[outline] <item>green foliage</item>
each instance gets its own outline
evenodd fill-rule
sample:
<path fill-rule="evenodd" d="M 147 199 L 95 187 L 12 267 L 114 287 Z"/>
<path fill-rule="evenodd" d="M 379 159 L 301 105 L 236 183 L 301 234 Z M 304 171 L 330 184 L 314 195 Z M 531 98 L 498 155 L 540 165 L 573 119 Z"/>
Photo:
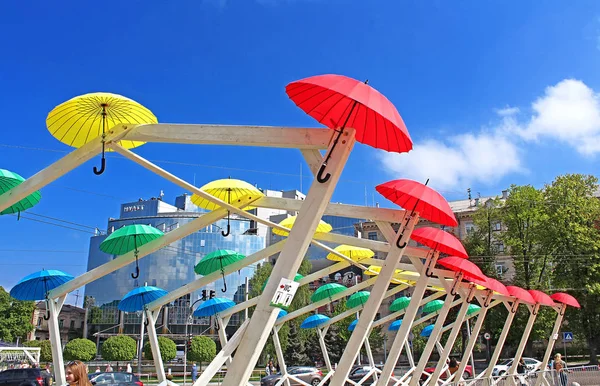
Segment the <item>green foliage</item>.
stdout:
<path fill-rule="evenodd" d="M 92 340 L 77 338 L 79 339 L 74 339 L 68 342 L 65 346 L 63 354 L 65 360 L 78 360 L 86 362 L 92 360 L 96 355 L 96 345 Z"/>
<path fill-rule="evenodd" d="M 35 340 L 31 341 L 23 342 L 23 346 L 28 347 L 40 347 L 40 362 L 48 362 L 52 361 L 52 357 L 51 344 L 49 340 Z"/>
<path fill-rule="evenodd" d="M 499 253 L 497 235 L 500 233 L 494 230 L 497 223 L 501 221 L 501 201 L 497 199 L 491 199 L 484 203 L 480 204 L 478 210 L 474 212 L 472 219 L 473 219 L 474 229 L 469 233 L 464 242 L 465 248 L 471 259 L 476 260 L 484 273 L 489 276 L 496 277 L 495 263 L 496 257 Z"/>
<path fill-rule="evenodd" d="M 284 357 L 287 365 L 301 365 L 310 364 L 308 356 L 305 353 L 305 341 L 300 339 L 299 329 L 299 325 L 296 323 L 291 323 L 289 327 L 289 331 L 288 340 L 289 343 L 284 351 Z"/>
<path fill-rule="evenodd" d="M 201 363 L 206 362 L 210 362 L 216 355 L 216 343 L 211 339 L 205 336 L 196 336 L 192 338 L 191 348 L 188 352 L 188 359 L 194 361 Z"/>
<path fill-rule="evenodd" d="M 176 345 L 174 341 L 168 338 L 159 336 L 158 338 L 158 342 L 161 355 L 162 361 L 165 362 L 173 360 L 176 356 L 177 352 Z M 145 359 L 152 360 L 153 358 L 150 343 L 146 342 L 144 346 L 143 351 Z"/>
<path fill-rule="evenodd" d="M 351 336 L 352 332 L 348 330 L 349 325 L 356 319 L 356 315 L 352 315 L 345 318 L 339 322 L 331 326 L 326 336 L 330 336 L 332 327 L 335 325 L 340 338 L 341 343 L 339 348 L 340 352 L 340 358 L 345 347 Z M 369 343 L 373 352 L 375 352 L 383 348 L 383 342 L 384 336 L 381 327 L 374 327 L 369 334 Z M 334 311 L 334 315 L 337 315 L 347 311 L 346 302 L 341 301 L 336 304 Z M 366 351 L 363 345 L 361 352 L 366 355 Z M 336 363 L 335 362 L 332 358 L 332 363 Z"/>
<path fill-rule="evenodd" d="M 102 357 L 104 360 L 113 361 L 131 361 L 136 355 L 136 341 L 131 337 L 122 335 L 118 335 L 109 338 L 104 342 L 101 349 Z"/>
<path fill-rule="evenodd" d="M 20 301 L 13 298 L 0 285 L 0 340 L 11 342 L 15 342 L 19 337 L 21 341 L 26 339 L 28 333 L 32 331 L 34 327 L 31 322 L 33 312 L 35 308 L 34 302 L 28 301 Z"/>

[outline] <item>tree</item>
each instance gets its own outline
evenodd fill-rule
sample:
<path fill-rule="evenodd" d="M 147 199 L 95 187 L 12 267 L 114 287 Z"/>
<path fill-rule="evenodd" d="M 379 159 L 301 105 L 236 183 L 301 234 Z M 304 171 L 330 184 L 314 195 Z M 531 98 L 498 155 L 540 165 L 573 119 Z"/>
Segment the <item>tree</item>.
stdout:
<path fill-rule="evenodd" d="M 501 209 L 502 202 L 498 199 L 491 199 L 479 206 L 472 216 L 474 227 L 469 231 L 464 243 L 465 248 L 471 259 L 477 263 L 484 273 L 488 276 L 497 277 L 495 266 L 496 258 L 499 252 L 499 247 L 495 229 L 497 229 L 498 224 L 501 220 Z"/>
<path fill-rule="evenodd" d="M 102 359 L 110 361 L 131 361 L 136 355 L 136 341 L 131 337 L 123 335 L 118 335 L 109 338 L 103 343 L 101 351 L 102 353 Z"/>
<path fill-rule="evenodd" d="M 52 357 L 51 344 L 49 340 L 33 340 L 29 341 L 23 343 L 23 346 L 28 347 L 40 347 L 40 362 L 52 362 Z"/>
<path fill-rule="evenodd" d="M 284 357 L 287 365 L 302 365 L 309 364 L 310 362 L 308 357 L 305 353 L 305 349 L 304 342 L 299 336 L 299 327 L 297 323 L 291 323 L 289 327 L 288 341 L 289 343 L 284 351 Z"/>
<path fill-rule="evenodd" d="M 168 338 L 160 336 L 158 339 L 158 343 L 161 355 L 162 361 L 167 362 L 173 360 L 177 354 L 177 350 L 176 345 L 174 341 Z M 146 342 L 143 349 L 144 357 L 149 360 L 152 360 L 153 358 L 150 342 Z"/>
<path fill-rule="evenodd" d="M 92 360 L 96 355 L 97 350 L 96 345 L 93 341 L 86 339 L 77 338 L 70 341 L 66 344 L 63 353 L 65 360 L 78 360 L 86 362 Z"/>
<path fill-rule="evenodd" d="M 30 301 L 20 301 L 13 298 L 0 285 L 0 340 L 8 342 L 15 342 L 19 338 L 22 342 L 34 328 L 31 322 L 32 317 L 35 307 L 35 303 Z"/>
<path fill-rule="evenodd" d="M 600 344 L 600 336 L 596 331 L 600 321 L 600 234 L 597 229 L 600 218 L 600 201 L 594 195 L 598 188 L 598 179 L 593 176 L 577 174 L 568 174 L 556 178 L 552 183 L 544 187 L 545 205 L 548 217 L 547 237 L 554 247 L 544 267 L 552 271 L 550 275 L 554 289 L 564 288 L 563 292 L 569 292 L 577 298 L 581 304 L 581 310 L 569 310 L 566 315 L 570 328 L 572 327 L 576 335 L 585 337 L 589 346 L 590 362 L 598 365 L 597 354 Z"/>
<path fill-rule="evenodd" d="M 192 338 L 190 350 L 188 352 L 188 358 L 193 361 L 196 361 L 200 363 L 206 362 L 210 362 L 216 355 L 216 345 L 215 341 L 205 336 L 196 336 Z"/>

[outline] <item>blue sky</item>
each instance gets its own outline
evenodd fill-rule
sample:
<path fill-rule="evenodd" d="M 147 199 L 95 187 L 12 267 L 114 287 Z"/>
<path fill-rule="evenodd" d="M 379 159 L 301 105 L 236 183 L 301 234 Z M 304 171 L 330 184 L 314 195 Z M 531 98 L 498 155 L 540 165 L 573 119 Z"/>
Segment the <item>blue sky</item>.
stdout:
<path fill-rule="evenodd" d="M 288 99 L 283 88 L 291 81 L 316 74 L 336 73 L 366 80 L 395 103 L 414 140 L 414 151 L 396 156 L 361 145 L 355 148 L 334 196 L 335 201 L 360 204 L 385 201 L 374 192 L 374 185 L 396 178 L 432 179 L 430 183 L 450 200 L 466 198 L 466 188 L 484 195 L 497 194 L 512 183 L 542 186 L 559 174 L 570 172 L 599 174 L 597 154 L 600 150 L 600 3 L 593 0 L 566 3 L 562 1 L 467 1 L 213 0 L 168 2 L 132 1 L 33 3 L 4 2 L 0 13 L 1 53 L 0 67 L 2 134 L 0 141 L 0 166 L 28 177 L 65 154 L 70 149 L 52 137 L 45 128 L 46 114 L 56 105 L 76 95 L 96 91 L 112 92 L 130 97 L 151 109 L 161 122 L 318 126 Z M 90 171 L 97 158 L 43 189 L 43 201 L 31 212 L 93 227 L 105 228 L 108 216 L 117 216 L 120 202 L 164 194 L 169 203 L 182 191 L 121 158 L 109 158 L 106 173 L 98 178 Z M 198 185 L 230 175 L 272 189 L 307 188 L 311 180 L 298 152 L 287 150 L 148 144 L 135 151 L 174 172 Z M 85 270 L 89 233 L 5 216 L 0 219 L 0 285 L 9 288 L 27 273 L 43 268 L 58 268 L 77 275 Z"/>

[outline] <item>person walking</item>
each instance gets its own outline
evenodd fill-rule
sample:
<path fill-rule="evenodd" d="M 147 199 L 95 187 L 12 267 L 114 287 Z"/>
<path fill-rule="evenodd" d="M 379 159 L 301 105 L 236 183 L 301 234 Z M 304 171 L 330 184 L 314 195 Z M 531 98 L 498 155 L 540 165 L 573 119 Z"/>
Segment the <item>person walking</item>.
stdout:
<path fill-rule="evenodd" d="M 198 376 L 198 369 L 196 363 L 193 363 L 192 368 L 192 373 L 191 371 L 192 378 L 192 382 L 193 380 L 194 384 Z"/>
<path fill-rule="evenodd" d="M 107 364 L 105 371 L 106 372 L 113 372 L 113 369 L 110 364 L 111 363 Z"/>
<path fill-rule="evenodd" d="M 87 366 L 81 361 L 76 360 L 69 363 L 66 368 L 66 380 L 69 386 L 93 386 L 88 378 L 88 373 Z"/>
<path fill-rule="evenodd" d="M 568 382 L 567 377 L 567 372 L 568 372 L 566 363 L 562 358 L 561 354 L 560 353 L 556 353 L 554 357 L 553 365 L 553 369 L 557 371 L 561 386 L 567 386 Z"/>
<path fill-rule="evenodd" d="M 132 368 L 130 363 L 127 363 L 126 370 L 127 373 L 132 373 Z"/>

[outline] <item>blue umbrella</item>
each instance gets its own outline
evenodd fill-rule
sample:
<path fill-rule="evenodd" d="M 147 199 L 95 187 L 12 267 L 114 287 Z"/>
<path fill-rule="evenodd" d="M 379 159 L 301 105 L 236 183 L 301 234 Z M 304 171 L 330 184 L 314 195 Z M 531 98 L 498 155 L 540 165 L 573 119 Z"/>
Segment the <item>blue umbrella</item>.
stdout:
<path fill-rule="evenodd" d="M 209 317 L 217 314 L 223 311 L 236 305 L 236 303 L 226 298 L 213 298 L 201 304 L 194 312 L 193 315 L 197 317 Z"/>
<path fill-rule="evenodd" d="M 287 315 L 288 313 L 288 312 L 282 309 L 280 309 L 279 313 L 277 319 L 278 317 L 278 319 L 283 317 Z"/>
<path fill-rule="evenodd" d="M 358 322 L 358 319 L 355 319 L 348 327 L 348 331 L 353 331 L 355 328 Z"/>
<path fill-rule="evenodd" d="M 402 321 L 403 320 L 397 320 L 393 322 L 388 328 L 389 331 L 398 331 L 401 325 Z"/>
<path fill-rule="evenodd" d="M 22 279 L 11 289 L 10 294 L 13 298 L 20 300 L 25 300 L 29 301 L 36 300 L 43 300 L 46 298 L 47 292 L 73 279 L 74 277 L 64 272 L 57 270 L 43 270 L 29 275 Z"/>
<path fill-rule="evenodd" d="M 319 326 L 325 323 L 330 320 L 330 318 L 324 315 L 320 314 L 316 314 L 310 316 L 303 321 L 300 327 L 300 328 L 307 329 L 314 328 Z"/>
<path fill-rule="evenodd" d="M 423 328 L 423 329 L 420 334 L 423 337 L 430 337 L 433 330 L 434 326 L 435 325 L 431 324 Z"/>
<path fill-rule="evenodd" d="M 125 295 L 119 303 L 118 308 L 120 311 L 129 312 L 143 311 L 146 305 L 167 294 L 167 291 L 157 287 L 151 286 L 142 286 L 134 289 Z"/>

